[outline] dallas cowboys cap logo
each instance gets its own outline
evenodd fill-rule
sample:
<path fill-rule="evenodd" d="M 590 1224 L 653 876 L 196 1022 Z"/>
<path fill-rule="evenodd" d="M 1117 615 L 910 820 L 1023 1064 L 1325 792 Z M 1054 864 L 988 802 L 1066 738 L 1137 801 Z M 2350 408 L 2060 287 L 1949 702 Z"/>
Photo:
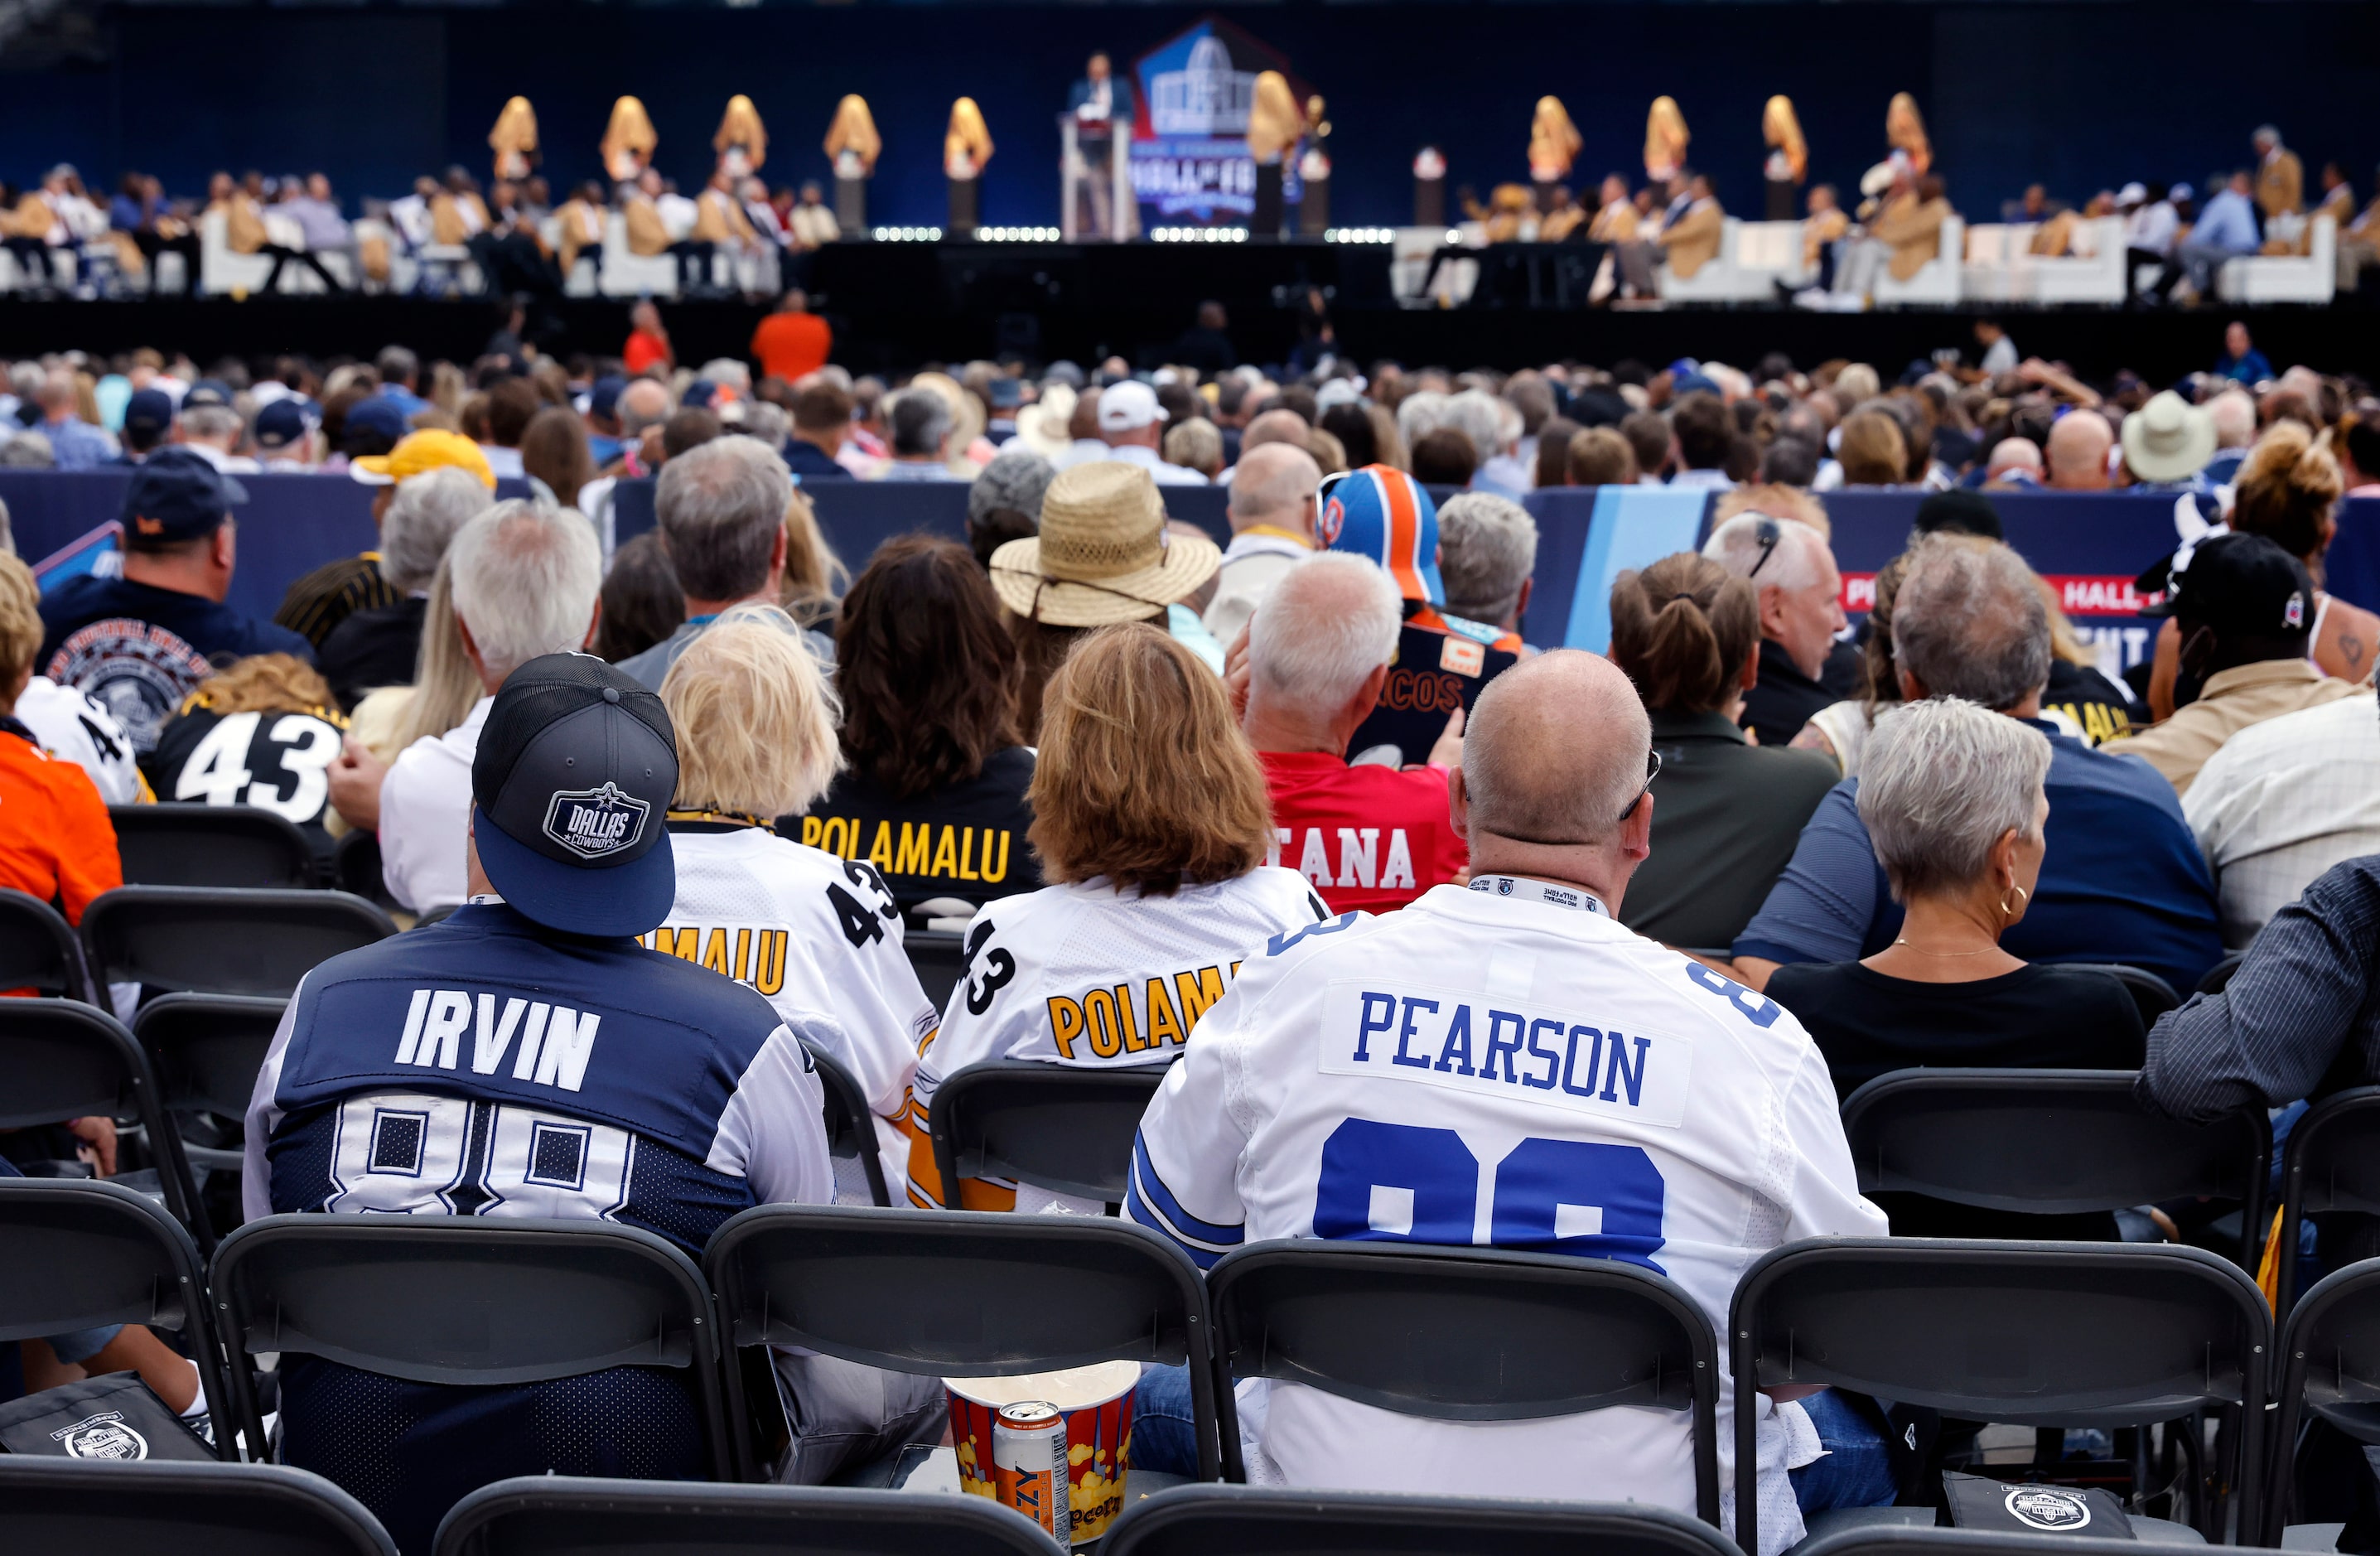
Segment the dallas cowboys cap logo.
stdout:
<path fill-rule="evenodd" d="M 651 806 L 608 781 L 597 789 L 553 792 L 542 825 L 547 836 L 583 859 L 601 859 L 635 846 L 650 814 Z"/>

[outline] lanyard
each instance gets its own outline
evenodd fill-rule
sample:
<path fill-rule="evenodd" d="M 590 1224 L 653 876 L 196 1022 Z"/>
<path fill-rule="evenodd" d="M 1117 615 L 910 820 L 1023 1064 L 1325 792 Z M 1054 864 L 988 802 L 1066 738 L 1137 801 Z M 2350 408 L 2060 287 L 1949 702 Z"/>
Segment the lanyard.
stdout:
<path fill-rule="evenodd" d="M 1470 883 L 1469 890 L 1504 897 L 1533 901 L 1609 918 L 1609 910 L 1595 895 L 1578 888 L 1548 883 L 1531 879 L 1501 875 L 1477 875 Z"/>

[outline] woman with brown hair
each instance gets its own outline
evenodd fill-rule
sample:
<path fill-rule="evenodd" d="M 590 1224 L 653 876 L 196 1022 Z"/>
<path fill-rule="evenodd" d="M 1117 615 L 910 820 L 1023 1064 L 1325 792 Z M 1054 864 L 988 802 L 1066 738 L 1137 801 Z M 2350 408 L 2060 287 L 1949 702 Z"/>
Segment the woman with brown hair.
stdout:
<path fill-rule="evenodd" d="M 787 835 L 848 858 L 868 860 L 886 879 L 904 912 L 946 898 L 959 918 L 985 901 L 1038 888 L 1042 880 L 1026 839 L 1034 813 L 1026 796 L 1034 774 L 1035 754 L 1019 742 L 1016 727 L 1018 655 L 985 574 L 965 549 L 940 538 L 912 534 L 883 544 L 844 598 L 837 633 L 837 685 L 844 709 L 840 735 L 845 770 L 821 797 L 779 824 Z"/>
<path fill-rule="evenodd" d="M 1239 963 L 1272 939 L 1329 918 L 1303 876 L 1265 862 L 1275 844 L 1263 772 L 1235 723 L 1222 684 L 1186 649 L 1154 626 L 1109 626 L 1082 640 L 1050 684 L 1034 786 L 1031 840 L 1050 886 L 987 906 L 967 932 L 968 974 L 953 992 L 937 1037 L 920 1056 L 910 1112 L 912 1203 L 959 1206 L 933 1166 L 929 1112 L 941 1080 L 969 1064 L 999 1058 L 1099 1068 L 1165 1064 L 1179 1055 L 1200 1015 L 1224 993 Z M 961 1185 L 965 1209 L 1101 1212 L 1100 1204 L 1002 1180 L 970 1179 Z"/>
<path fill-rule="evenodd" d="M 850 573 L 823 534 L 810 501 L 797 487 L 793 492 L 784 519 L 787 546 L 779 602 L 783 609 L 805 628 L 832 634 L 838 608 L 838 592 L 851 584 Z"/>
<path fill-rule="evenodd" d="M 1842 470 L 1842 486 L 1898 486 L 1907 481 L 1909 462 L 1908 441 L 1900 421 L 1881 409 L 1863 408 L 1850 415 L 1841 424 L 1837 456 Z"/>
<path fill-rule="evenodd" d="M 1633 680 L 1651 717 L 1654 753 L 1660 762 L 1653 822 L 1653 854 L 1632 877 L 1621 917 L 1629 929 L 1676 947 L 1709 949 L 1719 957 L 1756 911 L 1792 855 L 1803 824 L 1839 776 L 1832 762 L 1814 753 L 1754 746 L 1738 724 L 1743 696 L 1759 679 L 1759 603 L 1754 586 L 1708 557 L 1682 552 L 1619 577 L 1612 587 L 1610 658 Z"/>
<path fill-rule="evenodd" d="M 577 508 L 582 489 L 596 479 L 596 466 L 582 419 L 567 408 L 550 407 L 535 413 L 522 432 L 518 447 L 524 472 L 530 480 L 542 484 L 559 506 Z"/>

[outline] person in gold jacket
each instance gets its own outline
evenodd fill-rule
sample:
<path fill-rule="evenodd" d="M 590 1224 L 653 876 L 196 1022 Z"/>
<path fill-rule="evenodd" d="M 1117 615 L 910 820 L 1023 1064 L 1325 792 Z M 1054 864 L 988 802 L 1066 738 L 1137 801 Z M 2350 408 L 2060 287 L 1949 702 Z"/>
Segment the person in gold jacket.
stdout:
<path fill-rule="evenodd" d="M 431 198 L 429 206 L 433 241 L 442 245 L 467 245 L 476 237 L 490 230 L 492 222 L 488 208 L 474 181 L 464 168 L 457 166 L 449 169 L 441 189 Z"/>
<path fill-rule="evenodd" d="M 723 248 L 732 256 L 739 258 L 758 252 L 760 240 L 742 203 L 737 179 L 723 164 L 696 199 L 697 213 L 689 242 L 708 246 L 712 252 Z"/>
<path fill-rule="evenodd" d="M 668 252 L 673 241 L 659 213 L 657 201 L 662 190 L 662 182 L 658 172 L 648 167 L 632 182 L 623 188 L 621 205 L 629 251 L 641 257 L 655 257 Z"/>
<path fill-rule="evenodd" d="M 2254 201 L 2268 223 L 2277 217 L 2301 213 L 2303 201 L 2303 168 L 2300 158 L 2283 145 L 2278 128 L 2267 124 L 2256 129 L 2252 140 L 2259 159 L 2254 177 Z"/>
<path fill-rule="evenodd" d="M 1864 297 L 1871 292 L 1879 270 L 1904 283 L 1939 256 L 1941 226 L 1952 213 L 1942 177 L 1933 172 L 1912 177 L 1904 168 L 1898 172 L 1891 190 L 1861 239 L 1851 248 L 1840 268 L 1835 289 L 1839 295 Z"/>
<path fill-rule="evenodd" d="M 1828 289 L 1831 285 L 1835 263 L 1836 246 L 1849 229 L 1849 215 L 1840 208 L 1838 192 L 1832 184 L 1818 184 L 1808 191 L 1802 237 L 1803 271 L 1815 286 Z"/>
<path fill-rule="evenodd" d="M 594 261 L 599 274 L 602 269 L 603 230 L 612 218 L 603 202 L 603 186 L 590 179 L 573 189 L 553 214 L 558 217 L 554 258 L 562 264 L 562 279 L 568 282 L 571 272 L 578 268 L 578 256 L 582 254 Z"/>
<path fill-rule="evenodd" d="M 1637 236 L 1638 221 L 1626 179 L 1615 172 L 1604 179 L 1598 192 L 1598 205 L 1589 225 L 1586 236 L 1588 241 L 1610 244 L 1631 241 Z"/>
<path fill-rule="evenodd" d="M 1724 213 L 1707 176 L 1691 174 L 1688 182 L 1688 205 L 1663 227 L 1659 239 L 1667 264 L 1673 274 L 1681 279 L 1691 278 L 1717 256 L 1722 237 Z"/>
<path fill-rule="evenodd" d="M 216 173 L 210 181 L 207 215 L 221 212 L 225 221 L 225 243 L 232 252 L 249 255 L 261 251 L 268 240 L 260 202 L 226 173 Z"/>

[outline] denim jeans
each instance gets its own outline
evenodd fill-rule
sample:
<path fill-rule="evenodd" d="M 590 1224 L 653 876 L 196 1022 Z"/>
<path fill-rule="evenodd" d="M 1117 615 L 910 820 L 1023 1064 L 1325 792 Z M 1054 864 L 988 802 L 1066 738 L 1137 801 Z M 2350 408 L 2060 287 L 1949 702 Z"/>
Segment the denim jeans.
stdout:
<path fill-rule="evenodd" d="M 1196 1478 L 1199 1472 L 1197 1443 L 1187 1367 L 1145 1367 L 1135 1394 L 1130 1457 L 1132 1467 Z"/>
<path fill-rule="evenodd" d="M 1869 1413 L 1828 1389 L 1801 1401 L 1828 1453 L 1811 1464 L 1790 1471 L 1797 1503 L 1805 1514 L 1835 1509 L 1889 1505 L 1896 1500 L 1897 1487 L 1886 1441 Z"/>

